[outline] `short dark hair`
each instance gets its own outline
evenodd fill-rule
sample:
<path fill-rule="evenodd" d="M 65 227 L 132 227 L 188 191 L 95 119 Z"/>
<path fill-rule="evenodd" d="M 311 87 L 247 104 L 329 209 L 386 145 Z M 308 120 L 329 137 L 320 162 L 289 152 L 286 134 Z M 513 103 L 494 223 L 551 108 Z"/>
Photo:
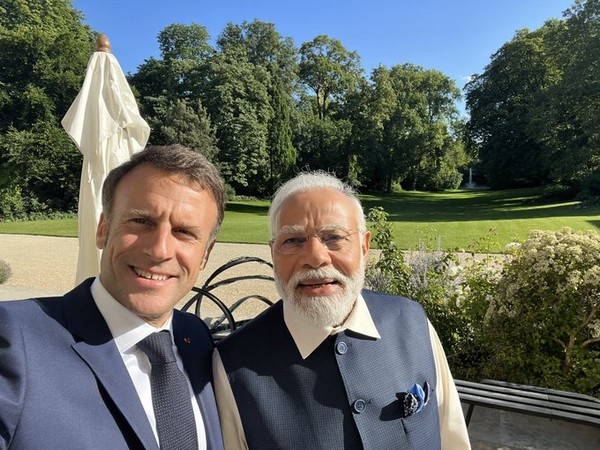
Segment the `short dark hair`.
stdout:
<path fill-rule="evenodd" d="M 130 160 L 111 170 L 104 181 L 102 189 L 102 206 L 106 221 L 110 223 L 116 188 L 121 179 L 139 165 L 144 164 L 149 164 L 163 171 L 180 174 L 203 189 L 207 190 L 217 204 L 218 212 L 217 222 L 215 228 L 211 234 L 211 240 L 215 238 L 223 220 L 226 197 L 224 183 L 217 169 L 205 156 L 182 145 L 176 144 L 165 146 L 149 146 L 132 156 Z"/>

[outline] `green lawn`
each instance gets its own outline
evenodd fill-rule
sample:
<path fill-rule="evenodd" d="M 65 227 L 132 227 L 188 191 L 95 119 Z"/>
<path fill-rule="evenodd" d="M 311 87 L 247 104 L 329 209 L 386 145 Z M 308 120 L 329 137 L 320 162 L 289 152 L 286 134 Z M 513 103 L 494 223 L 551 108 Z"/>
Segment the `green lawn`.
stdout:
<path fill-rule="evenodd" d="M 501 251 L 507 243 L 525 239 L 531 229 L 557 230 L 566 226 L 579 230 L 598 230 L 600 226 L 600 207 L 580 208 L 576 202 L 558 203 L 543 203 L 537 199 L 538 189 L 516 189 L 503 191 L 458 191 L 443 193 L 402 192 L 389 196 L 366 195 L 362 197 L 365 210 L 375 206 L 382 206 L 389 215 L 389 221 L 393 222 L 396 240 L 400 248 L 413 249 L 421 245 L 433 246 L 440 242 L 442 247 L 447 250 L 460 249 L 476 251 Z M 219 237 L 220 242 L 264 243 L 268 241 L 267 221 L 268 201 L 232 201 L 227 204 L 225 219 Z M 62 219 L 26 222 L 0 223 L 0 233 L 30 234 L 77 237 L 77 219 Z"/>

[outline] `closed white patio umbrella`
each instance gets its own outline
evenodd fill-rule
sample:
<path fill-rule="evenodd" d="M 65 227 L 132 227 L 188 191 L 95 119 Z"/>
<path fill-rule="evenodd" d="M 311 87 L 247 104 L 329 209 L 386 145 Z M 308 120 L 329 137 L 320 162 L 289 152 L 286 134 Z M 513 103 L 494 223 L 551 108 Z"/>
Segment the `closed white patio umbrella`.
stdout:
<path fill-rule="evenodd" d="M 110 52 L 110 43 L 105 35 L 99 35 L 97 42 L 97 51 L 91 54 L 82 88 L 61 122 L 63 127 L 76 144 L 83 156 L 78 209 L 78 226 L 79 248 L 76 276 L 76 284 L 99 273 L 101 251 L 96 247 L 95 234 L 102 208 L 101 199 L 101 190 L 103 181 L 110 170 L 128 160 L 132 155 L 145 147 L 151 129 L 141 116 L 132 92 L 117 60 Z"/>

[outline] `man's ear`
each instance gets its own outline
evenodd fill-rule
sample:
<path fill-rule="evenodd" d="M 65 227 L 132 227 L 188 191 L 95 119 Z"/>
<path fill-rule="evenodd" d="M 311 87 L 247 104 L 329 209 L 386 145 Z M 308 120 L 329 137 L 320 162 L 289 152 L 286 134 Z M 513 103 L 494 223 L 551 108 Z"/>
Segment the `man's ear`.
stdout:
<path fill-rule="evenodd" d="M 362 253 L 365 258 L 367 257 L 370 249 L 370 245 L 371 235 L 370 231 L 366 231 L 364 234 L 362 243 L 361 248 Z"/>
<path fill-rule="evenodd" d="M 98 224 L 96 232 L 96 245 L 98 249 L 103 249 L 106 243 L 108 232 L 108 227 L 104 213 L 101 213 Z"/>
<path fill-rule="evenodd" d="M 274 257 L 274 245 L 272 239 L 270 242 L 269 240 L 269 245 L 271 254 L 271 258 L 273 261 Z"/>
<path fill-rule="evenodd" d="M 217 240 L 213 240 L 207 247 L 205 250 L 200 268 L 202 271 L 205 267 L 209 258 L 209 256 Z"/>

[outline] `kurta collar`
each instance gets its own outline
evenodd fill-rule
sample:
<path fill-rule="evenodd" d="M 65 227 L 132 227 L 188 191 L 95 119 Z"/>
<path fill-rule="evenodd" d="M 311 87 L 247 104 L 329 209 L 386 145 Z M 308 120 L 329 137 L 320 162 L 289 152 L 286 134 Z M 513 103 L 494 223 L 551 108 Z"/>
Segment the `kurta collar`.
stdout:
<path fill-rule="evenodd" d="M 335 327 L 317 327 L 307 319 L 297 313 L 294 308 L 290 308 L 287 301 L 283 301 L 283 310 L 284 320 L 289 331 L 303 359 L 306 359 L 328 336 L 337 334 L 345 330 L 349 330 L 353 332 L 370 338 L 379 339 L 380 336 L 365 302 L 360 293 L 347 319 L 341 326 Z"/>

